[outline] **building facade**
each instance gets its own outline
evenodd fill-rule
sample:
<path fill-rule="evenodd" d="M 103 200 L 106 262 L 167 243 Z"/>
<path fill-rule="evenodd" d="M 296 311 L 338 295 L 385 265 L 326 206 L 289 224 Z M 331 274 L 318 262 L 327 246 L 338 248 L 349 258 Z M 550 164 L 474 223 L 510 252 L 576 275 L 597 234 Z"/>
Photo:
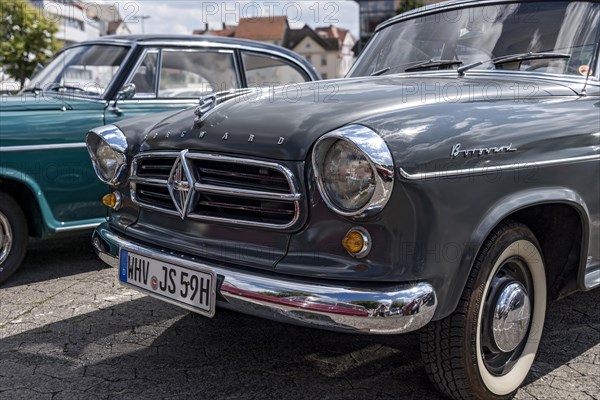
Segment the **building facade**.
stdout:
<path fill-rule="evenodd" d="M 100 26 L 97 21 L 87 17 L 84 12 L 84 8 L 81 3 L 67 0 L 58 1 L 35 0 L 30 2 L 36 7 L 42 10 L 44 17 L 56 23 L 58 31 L 54 36 L 66 46 L 82 41 L 94 39 L 100 37 Z"/>
<path fill-rule="evenodd" d="M 332 26 L 313 29 L 307 25 L 300 29 L 291 29 L 286 17 L 241 18 L 238 26 L 229 26 L 223 25 L 222 29 L 212 30 L 207 28 L 195 30 L 193 34 L 204 35 L 225 36 L 260 41 L 282 46 L 296 52 L 306 58 L 319 72 L 324 79 L 331 79 L 345 76 L 353 63 L 355 58 L 353 50 L 356 41 L 348 30 Z"/>
<path fill-rule="evenodd" d="M 86 2 L 74 0 L 31 0 L 31 4 L 43 11 L 45 17 L 56 23 L 59 30 L 54 36 L 66 46 L 83 41 L 95 39 L 101 36 L 116 34 L 130 34 L 131 32 L 127 25 L 123 20 L 120 15 L 117 4 L 109 4 L 93 2 Z"/>

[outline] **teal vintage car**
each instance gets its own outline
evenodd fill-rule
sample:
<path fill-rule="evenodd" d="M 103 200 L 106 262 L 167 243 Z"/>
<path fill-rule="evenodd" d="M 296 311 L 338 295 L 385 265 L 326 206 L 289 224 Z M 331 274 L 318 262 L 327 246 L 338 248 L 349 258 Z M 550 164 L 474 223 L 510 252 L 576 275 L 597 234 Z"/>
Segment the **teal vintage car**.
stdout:
<path fill-rule="evenodd" d="M 0 283 L 4 282 L 20 265 L 25 255 L 29 236 L 41 238 L 94 228 L 105 219 L 106 208 L 100 201 L 108 187 L 98 182 L 85 146 L 85 135 L 90 129 L 126 118 L 187 108 L 198 104 L 198 99 L 209 94 L 247 87 L 293 84 L 321 79 L 314 67 L 295 53 L 279 47 L 252 41 L 200 36 L 146 36 L 112 37 L 78 44 L 62 50 L 52 62 L 33 78 L 31 83 L 17 96 L 0 96 Z"/>

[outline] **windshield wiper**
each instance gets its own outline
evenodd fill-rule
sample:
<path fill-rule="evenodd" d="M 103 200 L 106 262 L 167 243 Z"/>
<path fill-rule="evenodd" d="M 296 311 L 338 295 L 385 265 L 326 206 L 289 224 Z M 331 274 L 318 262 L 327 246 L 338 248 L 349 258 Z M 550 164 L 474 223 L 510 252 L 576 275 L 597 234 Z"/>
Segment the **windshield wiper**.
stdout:
<path fill-rule="evenodd" d="M 42 89 L 37 87 L 32 87 L 34 88 L 29 88 L 23 89 L 22 93 L 33 93 L 37 95 L 39 93 L 43 91 Z"/>
<path fill-rule="evenodd" d="M 419 71 L 437 67 L 449 67 L 457 65 L 461 65 L 464 63 L 459 60 L 430 60 L 416 65 L 411 67 L 405 68 L 405 72 Z"/>
<path fill-rule="evenodd" d="M 391 70 L 391 68 L 390 67 L 386 67 L 382 69 L 381 69 L 370 74 L 370 76 L 378 76 L 383 74 Z"/>
<path fill-rule="evenodd" d="M 70 90 L 79 91 L 84 93 L 88 92 L 84 89 L 80 87 L 72 85 L 56 84 L 49 86 L 48 90 L 57 91 Z"/>
<path fill-rule="evenodd" d="M 498 57 L 466 65 L 458 68 L 457 71 L 461 76 L 467 71 L 471 69 L 479 66 L 486 63 L 492 63 L 495 65 L 499 65 L 514 62 L 530 60 L 543 59 L 570 59 L 572 55 L 564 53 L 544 52 L 531 52 L 527 53 L 521 53 L 517 54 Z"/>

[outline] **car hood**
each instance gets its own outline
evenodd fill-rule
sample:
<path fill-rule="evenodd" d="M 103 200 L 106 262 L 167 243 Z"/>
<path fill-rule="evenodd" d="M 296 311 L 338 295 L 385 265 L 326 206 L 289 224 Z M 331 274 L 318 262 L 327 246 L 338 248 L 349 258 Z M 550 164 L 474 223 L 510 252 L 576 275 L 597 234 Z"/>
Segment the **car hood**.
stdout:
<path fill-rule="evenodd" d="M 430 76 L 389 76 L 323 81 L 266 90 L 259 94 L 248 94 L 223 103 L 207 114 L 202 123 L 194 127 L 194 110 L 190 109 L 163 120 L 144 134 L 145 138 L 141 146 L 141 151 L 160 150 L 190 150 L 233 154 L 284 160 L 305 160 L 312 145 L 321 135 L 346 125 L 355 123 L 367 125 L 378 131 L 369 121 L 375 117 L 401 114 L 406 116 L 436 105 L 462 103 L 469 104 L 485 102 L 516 102 L 517 98 L 542 99 L 554 96 L 575 96 L 574 92 L 564 85 L 540 80 L 491 79 Z M 446 108 L 445 112 L 451 113 L 453 108 Z"/>
<path fill-rule="evenodd" d="M 32 93 L 24 93 L 26 94 L 11 96 L 4 96 L 0 97 L 0 112 L 38 111 L 46 111 L 61 110 L 65 107 L 67 110 L 76 109 L 97 109 L 101 105 L 105 106 L 107 102 L 97 99 L 91 99 L 79 98 L 67 95 L 62 96 L 43 94 L 35 95 Z"/>

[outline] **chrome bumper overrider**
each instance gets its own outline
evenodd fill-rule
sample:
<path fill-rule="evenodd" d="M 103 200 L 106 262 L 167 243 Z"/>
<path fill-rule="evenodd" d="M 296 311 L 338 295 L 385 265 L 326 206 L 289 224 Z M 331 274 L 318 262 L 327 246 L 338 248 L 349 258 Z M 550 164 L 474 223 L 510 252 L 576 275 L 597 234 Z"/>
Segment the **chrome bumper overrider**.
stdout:
<path fill-rule="evenodd" d="M 343 332 L 371 334 L 397 334 L 416 330 L 427 324 L 433 317 L 437 304 L 437 300 L 433 287 L 426 283 L 416 283 L 376 289 L 358 288 L 334 282 L 314 282 L 298 277 L 267 275 L 239 270 L 234 270 L 198 261 L 180 254 L 176 254 L 130 240 L 111 230 L 106 223 L 96 229 L 93 236 L 93 245 L 99 257 L 106 263 L 117 268 L 119 264 L 119 252 L 121 248 L 149 257 L 155 257 L 174 264 L 183 264 L 193 268 L 194 266 L 211 269 L 220 277 L 217 289 L 218 306 L 248 314 L 278 321 L 299 325 Z"/>

